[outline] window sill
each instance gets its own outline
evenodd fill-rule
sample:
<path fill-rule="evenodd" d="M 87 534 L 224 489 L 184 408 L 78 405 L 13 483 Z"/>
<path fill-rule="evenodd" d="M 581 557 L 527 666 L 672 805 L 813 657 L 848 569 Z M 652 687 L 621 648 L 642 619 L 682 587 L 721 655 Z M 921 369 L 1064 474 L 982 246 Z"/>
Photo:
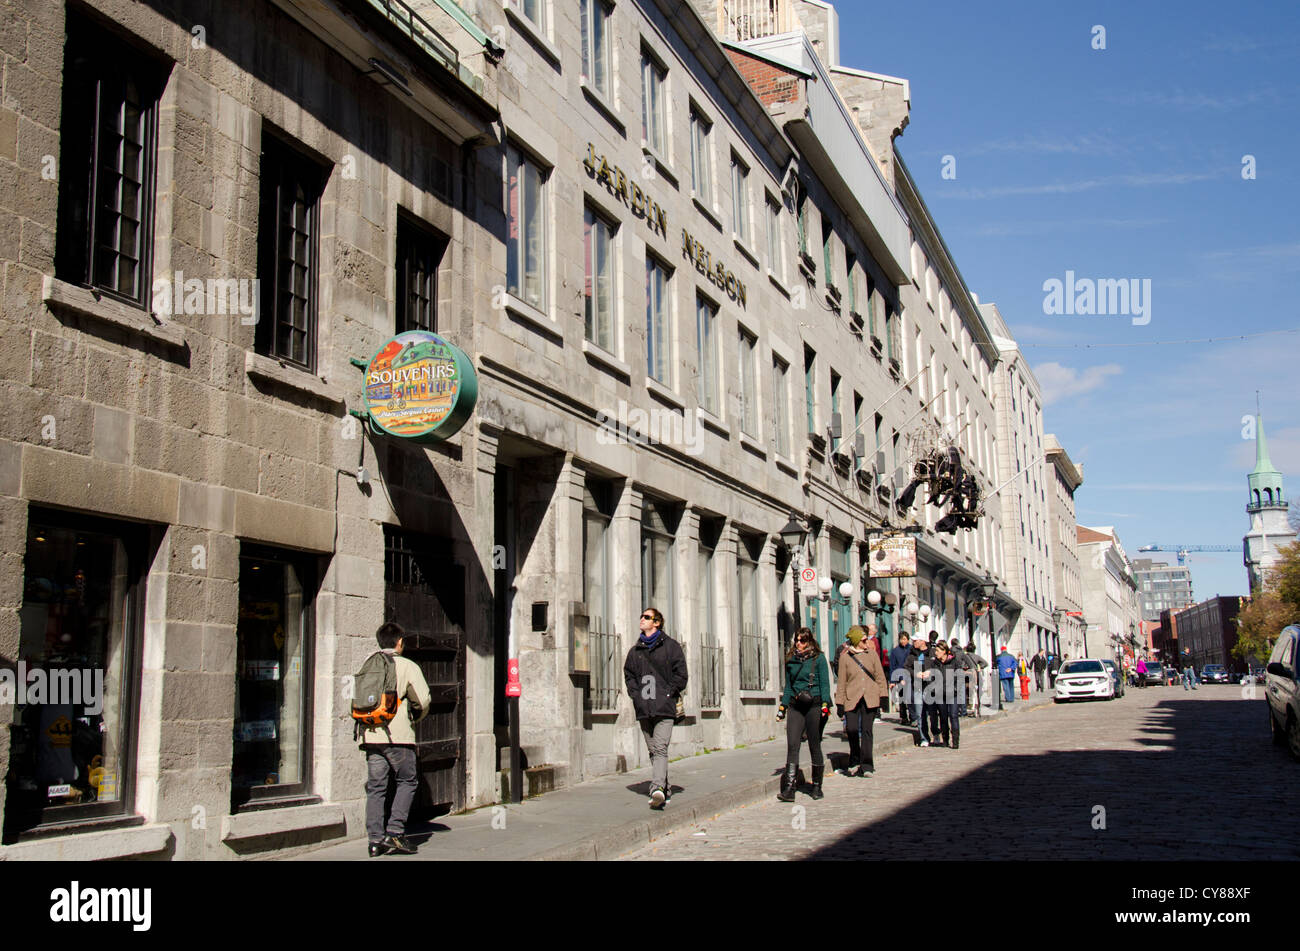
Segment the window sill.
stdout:
<path fill-rule="evenodd" d="M 222 817 L 222 842 L 239 842 L 286 833 L 334 827 L 339 827 L 341 836 L 346 825 L 344 810 L 340 804 L 297 805 L 291 804 L 281 808 L 272 808 Z"/>
<path fill-rule="evenodd" d="M 792 297 L 792 292 L 786 285 L 782 279 L 777 276 L 774 272 L 769 269 L 766 273 L 769 280 L 776 289 L 788 299 Z"/>
<path fill-rule="evenodd" d="M 669 162 L 648 142 L 642 141 L 642 152 L 654 162 L 657 172 L 665 178 L 675 188 L 679 188 L 679 177 Z"/>
<path fill-rule="evenodd" d="M 737 692 L 739 699 L 744 700 L 760 700 L 776 702 L 779 701 L 779 692 L 767 690 L 740 689 Z"/>
<path fill-rule="evenodd" d="M 799 473 L 794 461 L 778 452 L 774 454 L 774 460 L 777 467 L 788 475 L 793 478 L 799 478 Z"/>
<path fill-rule="evenodd" d="M 647 374 L 646 381 L 646 388 L 649 393 L 660 401 L 680 410 L 685 410 L 685 404 L 671 388 Z"/>
<path fill-rule="evenodd" d="M 552 317 L 544 311 L 514 295 L 507 293 L 505 304 L 506 311 L 520 320 L 546 335 L 561 341 L 562 336 Z"/>
<path fill-rule="evenodd" d="M 723 439 L 729 440 L 731 435 L 730 430 L 721 418 L 715 415 L 703 407 L 697 407 L 697 420 Z"/>
<path fill-rule="evenodd" d="M 319 376 L 272 358 L 249 351 L 246 351 L 245 370 L 247 376 L 281 385 L 316 397 L 330 404 L 341 405 L 345 404 L 345 398 L 340 388 L 328 383 Z"/>
<path fill-rule="evenodd" d="M 587 99 L 609 122 L 615 126 L 620 135 L 626 136 L 626 125 L 619 117 L 613 105 L 606 96 L 589 83 L 584 76 L 580 83 L 580 87 Z"/>
<path fill-rule="evenodd" d="M 48 306 L 61 308 L 83 317 L 124 329 L 175 348 L 184 349 L 186 345 L 184 329 L 174 323 L 163 321 L 146 309 L 134 307 L 89 289 L 60 280 L 50 275 L 44 275 L 42 285 L 42 298 Z"/>
<path fill-rule="evenodd" d="M 550 59 L 558 71 L 561 64 L 561 57 L 558 48 L 543 34 L 538 26 L 515 9 L 508 1 L 503 7 L 507 18 L 515 28 L 519 32 L 532 42 L 546 58 Z"/>
<path fill-rule="evenodd" d="M 720 216 L 712 209 L 705 204 L 693 190 L 692 192 L 692 202 L 699 212 L 720 232 L 724 229 Z"/>
<path fill-rule="evenodd" d="M 598 345 L 584 338 L 582 345 L 582 351 L 589 361 L 605 369 L 626 380 L 630 380 L 631 372 L 630 365 L 620 360 L 611 353 Z"/>
<path fill-rule="evenodd" d="M 762 270 L 757 254 L 753 251 L 742 237 L 733 233 L 733 242 L 735 246 L 741 253 L 751 264 L 754 268 Z"/>
<path fill-rule="evenodd" d="M 122 859 L 157 855 L 166 851 L 172 840 L 171 828 L 167 825 L 145 826 L 141 817 L 133 817 L 133 824 L 127 827 L 120 819 L 113 823 L 120 827 L 104 827 L 108 823 L 89 822 L 84 825 L 74 824 L 62 828 L 58 834 L 30 838 L 10 845 L 0 846 L 0 861 L 25 860 L 52 861 L 89 861 Z"/>
<path fill-rule="evenodd" d="M 741 431 L 739 435 L 740 443 L 742 447 L 763 459 L 766 460 L 768 452 L 765 446 L 757 440 Z"/>

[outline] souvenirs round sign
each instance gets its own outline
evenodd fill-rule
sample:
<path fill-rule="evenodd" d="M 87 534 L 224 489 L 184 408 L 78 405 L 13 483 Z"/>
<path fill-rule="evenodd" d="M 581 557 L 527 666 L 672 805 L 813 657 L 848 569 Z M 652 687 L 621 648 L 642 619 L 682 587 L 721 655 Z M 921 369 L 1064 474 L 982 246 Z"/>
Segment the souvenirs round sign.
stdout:
<path fill-rule="evenodd" d="M 434 442 L 447 439 L 459 430 L 472 413 L 477 398 L 477 377 L 471 361 L 465 353 L 436 334 L 425 331 L 409 331 L 390 338 L 367 365 L 364 398 L 371 422 L 378 429 L 388 434 L 419 442 Z"/>

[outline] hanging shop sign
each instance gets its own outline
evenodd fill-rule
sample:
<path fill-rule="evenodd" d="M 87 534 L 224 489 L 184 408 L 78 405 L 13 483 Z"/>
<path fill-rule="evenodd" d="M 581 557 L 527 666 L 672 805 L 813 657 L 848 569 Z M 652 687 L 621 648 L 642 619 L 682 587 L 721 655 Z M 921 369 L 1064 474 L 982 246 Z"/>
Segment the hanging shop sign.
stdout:
<path fill-rule="evenodd" d="M 588 143 L 588 153 L 583 163 L 589 174 L 606 187 L 611 195 L 630 208 L 634 215 L 645 220 L 651 231 L 666 238 L 666 213 L 664 208 L 651 198 L 647 190 L 627 175 L 621 167 L 609 163 L 605 155 L 597 155 L 593 144 Z"/>
<path fill-rule="evenodd" d="M 683 255 L 695 265 L 696 269 L 727 294 L 730 299 L 738 303 L 743 309 L 746 305 L 747 296 L 744 283 L 719 260 L 714 258 L 711 252 L 687 231 L 683 228 Z"/>
<path fill-rule="evenodd" d="M 478 387 L 476 372 L 470 359 L 465 353 L 436 334 L 426 331 L 407 331 L 388 340 L 372 358 L 366 368 L 364 400 L 371 426 L 387 434 L 420 443 L 441 442 L 458 432 L 474 410 Z"/>
<path fill-rule="evenodd" d="M 914 577 L 917 573 L 916 539 L 909 535 L 884 535 L 870 537 L 868 565 L 870 578 L 889 578 Z"/>

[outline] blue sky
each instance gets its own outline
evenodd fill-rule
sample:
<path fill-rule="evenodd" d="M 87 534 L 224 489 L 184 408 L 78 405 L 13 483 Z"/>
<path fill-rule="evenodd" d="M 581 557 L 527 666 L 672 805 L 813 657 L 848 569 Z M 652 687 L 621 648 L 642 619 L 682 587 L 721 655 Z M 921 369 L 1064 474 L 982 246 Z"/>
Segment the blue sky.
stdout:
<path fill-rule="evenodd" d="M 1291 494 L 1300 491 L 1300 332 L 1204 344 L 1148 346 L 1152 342 L 1300 329 L 1300 5 L 1293 3 L 1150 3 L 914 2 L 901 6 L 840 2 L 842 65 L 909 78 L 912 120 L 897 143 L 973 293 L 998 304 L 1045 390 L 1045 426 L 1085 468 L 1085 482 L 1075 497 L 1080 524 L 1115 526 L 1131 558 L 1145 544 L 1238 544 L 1246 528 L 1246 474 L 1254 465 L 1255 442 L 1242 440 L 1242 415 L 1253 414 L 1259 389 L 1270 453 Z M 1150 323 L 1136 327 L 1130 317 L 1046 315 L 1043 283 L 1075 277 L 1151 280 Z M 1190 560 L 1196 598 L 1246 592 L 1240 554 L 1193 554 Z M 1094 25 L 1105 26 L 1105 50 L 1093 49 Z M 956 179 L 941 177 L 947 155 L 955 157 Z M 1241 175 L 1246 154 L 1255 158 L 1255 179 Z"/>

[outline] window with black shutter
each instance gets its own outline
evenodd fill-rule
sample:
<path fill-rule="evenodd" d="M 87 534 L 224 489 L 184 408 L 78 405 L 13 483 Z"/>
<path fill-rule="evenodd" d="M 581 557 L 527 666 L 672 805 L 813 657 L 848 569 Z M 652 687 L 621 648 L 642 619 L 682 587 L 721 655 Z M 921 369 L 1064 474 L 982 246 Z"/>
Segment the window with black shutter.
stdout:
<path fill-rule="evenodd" d="M 435 233 L 403 215 L 399 215 L 397 223 L 397 309 L 396 332 L 400 333 L 413 330 L 437 332 L 437 271 L 447 244 L 446 238 Z"/>
<path fill-rule="evenodd" d="M 65 48 L 55 272 L 58 279 L 93 288 L 117 299 L 144 307 L 149 303 L 157 130 L 157 104 L 167 70 L 144 52 L 113 36 L 108 30 L 69 11 Z"/>
<path fill-rule="evenodd" d="M 316 325 L 319 229 L 319 203 L 328 172 L 318 163 L 272 135 L 264 131 L 261 159 L 261 200 L 258 271 L 261 297 L 255 344 L 256 352 L 314 370 L 316 362 Z"/>

